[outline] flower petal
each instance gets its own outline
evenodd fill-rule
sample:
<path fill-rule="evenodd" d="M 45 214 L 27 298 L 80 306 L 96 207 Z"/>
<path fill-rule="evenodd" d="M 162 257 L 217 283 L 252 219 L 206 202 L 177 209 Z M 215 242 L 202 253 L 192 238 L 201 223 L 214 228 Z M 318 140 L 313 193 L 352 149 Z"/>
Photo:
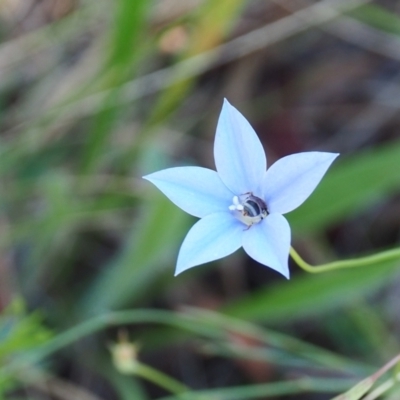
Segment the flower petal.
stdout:
<path fill-rule="evenodd" d="M 143 177 L 153 183 L 159 189 L 174 203 L 186 212 L 194 216 L 201 218 L 212 213 L 226 211 L 231 203 L 233 195 L 223 183 L 216 172 L 209 169 L 198 167 L 177 167 L 159 171 Z"/>
<path fill-rule="evenodd" d="M 241 240 L 243 233 L 243 224 L 237 221 L 230 213 L 224 212 L 209 215 L 197 222 L 188 233 L 183 242 L 179 252 L 175 276 L 184 271 L 195 266 L 225 257 L 238 249 L 241 245 Z"/>
<path fill-rule="evenodd" d="M 269 267 L 279 272 L 289 280 L 288 258 L 289 254 L 291 232 L 290 227 L 286 219 L 281 214 L 269 214 L 266 219 L 259 223 L 253 225 L 243 233 L 243 247 L 249 256 L 260 263 Z"/>
<path fill-rule="evenodd" d="M 291 211 L 298 207 L 309 197 L 323 177 L 330 165 L 339 154 L 322 152 L 304 152 L 290 155 L 280 159 L 271 166 L 265 175 L 263 183 L 264 192 L 264 196 L 269 212 L 283 214 Z"/>
<path fill-rule="evenodd" d="M 251 191 L 256 194 L 266 170 L 266 156 L 262 145 L 257 135 L 249 123 L 239 111 L 235 108 L 225 99 L 221 113 L 218 122 L 214 147 L 214 156 L 217 170 L 222 180 L 229 189 L 237 195 L 243 194 Z"/>

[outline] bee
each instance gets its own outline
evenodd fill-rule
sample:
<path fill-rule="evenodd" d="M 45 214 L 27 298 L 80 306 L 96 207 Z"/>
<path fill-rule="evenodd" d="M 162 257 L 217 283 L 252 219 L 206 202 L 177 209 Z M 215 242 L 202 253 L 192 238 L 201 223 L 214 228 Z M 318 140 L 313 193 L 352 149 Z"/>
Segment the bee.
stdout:
<path fill-rule="evenodd" d="M 242 195 L 233 197 L 233 204 L 228 208 L 234 212 L 235 217 L 248 226 L 248 230 L 254 223 L 259 223 L 262 219 L 266 218 L 268 214 L 267 205 L 260 197 L 254 196 L 252 192 L 249 192 Z"/>
<path fill-rule="evenodd" d="M 268 215 L 267 207 L 264 201 L 258 197 L 254 196 L 251 192 L 245 194 L 249 196 L 247 197 L 242 204 L 243 204 L 243 215 L 249 219 L 251 219 L 252 223 L 256 223 L 261 221 L 263 219 Z"/>

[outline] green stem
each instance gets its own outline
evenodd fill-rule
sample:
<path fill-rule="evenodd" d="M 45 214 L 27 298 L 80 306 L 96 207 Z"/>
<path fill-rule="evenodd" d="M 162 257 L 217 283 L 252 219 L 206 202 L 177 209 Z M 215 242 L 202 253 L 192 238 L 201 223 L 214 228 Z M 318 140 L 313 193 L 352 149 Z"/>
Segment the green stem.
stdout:
<path fill-rule="evenodd" d="M 210 400 L 242 400 L 275 398 L 279 396 L 295 395 L 317 393 L 336 393 L 354 382 L 355 380 L 334 378 L 307 378 L 302 378 L 286 381 L 282 381 L 259 384 L 254 384 L 222 388 L 199 390 L 201 391 L 185 393 L 183 398 L 193 400 L 194 396 L 202 396 L 203 399 Z M 159 400 L 177 400 L 177 396 L 171 396 L 163 397 Z"/>
<path fill-rule="evenodd" d="M 135 367 L 132 373 L 153 383 L 159 386 L 172 393 L 176 394 L 180 394 L 191 391 L 191 389 L 177 380 L 145 364 L 135 362 Z"/>
<path fill-rule="evenodd" d="M 376 388 L 365 397 L 364 400 L 374 400 L 378 399 L 381 395 L 385 393 L 393 387 L 396 383 L 397 382 L 395 378 L 391 378 L 391 379 L 385 381 Z"/>
<path fill-rule="evenodd" d="M 129 373 L 137 376 L 157 385 L 170 392 L 174 395 L 174 398 L 178 398 L 184 400 L 208 400 L 211 398 L 206 397 L 199 393 L 195 392 L 190 388 L 179 381 L 148 365 L 138 362 L 136 359 L 132 364 L 132 368 L 128 371 L 125 370 L 125 373 Z"/>
<path fill-rule="evenodd" d="M 360 267 L 374 264 L 397 259 L 400 259 L 400 248 L 384 251 L 380 253 L 375 254 L 368 256 L 362 257 L 346 260 L 341 260 L 328 263 L 316 266 L 312 266 L 303 260 L 293 247 L 291 247 L 290 254 L 293 260 L 297 263 L 299 267 L 306 271 L 310 273 L 318 273 L 330 271 L 340 269 Z"/>

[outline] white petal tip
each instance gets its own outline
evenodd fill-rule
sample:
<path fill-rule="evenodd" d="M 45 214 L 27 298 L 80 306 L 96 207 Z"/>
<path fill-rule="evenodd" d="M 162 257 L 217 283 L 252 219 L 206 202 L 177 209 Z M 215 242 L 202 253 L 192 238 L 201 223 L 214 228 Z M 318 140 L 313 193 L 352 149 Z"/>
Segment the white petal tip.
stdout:
<path fill-rule="evenodd" d="M 288 280 L 290 280 L 290 273 L 289 272 L 286 274 L 281 274 Z"/>
<path fill-rule="evenodd" d="M 143 176 L 142 175 L 142 179 L 144 179 L 150 182 L 154 181 L 153 180 L 152 175 L 154 174 L 148 174 Z"/>
<path fill-rule="evenodd" d="M 192 266 L 189 266 L 185 267 L 176 267 L 174 274 L 174 278 L 175 277 L 181 274 L 185 271 L 191 268 L 192 268 Z"/>
<path fill-rule="evenodd" d="M 326 162 L 327 160 L 330 164 L 331 163 L 341 154 L 339 153 L 331 153 L 327 152 L 323 154 L 326 156 Z"/>
<path fill-rule="evenodd" d="M 175 271 L 174 272 L 174 277 L 178 276 L 180 274 L 184 271 L 184 269 L 176 267 Z"/>
<path fill-rule="evenodd" d="M 273 268 L 275 271 L 279 273 L 288 280 L 290 279 L 290 272 L 287 268 L 283 269 L 279 268 L 280 269 L 276 268 Z"/>

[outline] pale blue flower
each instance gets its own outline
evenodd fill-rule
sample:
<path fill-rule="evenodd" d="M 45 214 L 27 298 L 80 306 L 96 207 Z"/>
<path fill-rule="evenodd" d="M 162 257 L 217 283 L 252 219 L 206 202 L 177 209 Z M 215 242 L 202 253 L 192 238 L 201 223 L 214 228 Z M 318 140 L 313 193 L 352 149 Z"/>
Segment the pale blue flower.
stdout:
<path fill-rule="evenodd" d="M 307 152 L 290 155 L 279 160 L 267 170 L 266 157 L 261 143 L 257 135 L 243 115 L 225 100 L 218 122 L 214 147 L 214 155 L 217 172 L 209 169 L 198 167 L 179 167 L 162 170 L 143 177 L 155 185 L 174 203 L 188 213 L 201 219 L 190 229 L 180 249 L 175 274 L 176 275 L 192 267 L 228 256 L 242 246 L 248 255 L 257 261 L 279 272 L 289 279 L 288 260 L 291 234 L 289 224 L 282 214 L 286 214 L 301 205 L 312 193 L 335 158 L 338 154 L 322 152 Z"/>

